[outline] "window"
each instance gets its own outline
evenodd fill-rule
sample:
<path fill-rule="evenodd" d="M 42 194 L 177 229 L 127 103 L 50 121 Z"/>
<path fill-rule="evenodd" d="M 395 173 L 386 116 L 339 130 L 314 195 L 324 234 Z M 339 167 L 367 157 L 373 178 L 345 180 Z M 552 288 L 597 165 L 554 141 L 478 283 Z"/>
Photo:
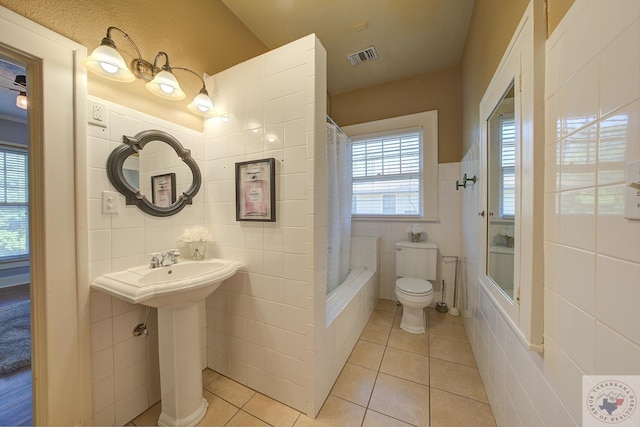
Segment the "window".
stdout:
<path fill-rule="evenodd" d="M 353 187 L 352 218 L 364 220 L 382 218 L 412 219 L 417 217 L 426 220 L 439 220 L 438 185 L 438 113 L 435 110 L 346 126 L 342 128 L 351 137 L 352 159 L 352 183 Z"/>
<path fill-rule="evenodd" d="M 28 173 L 27 169 L 28 159 L 26 150 L 0 144 L 0 261 L 26 257 L 29 253 L 28 233 L 29 229 L 28 208 Z"/>
<path fill-rule="evenodd" d="M 393 133 L 368 135 L 363 137 L 355 137 L 351 145 L 352 153 L 352 181 L 354 202 L 352 214 L 357 215 L 383 215 L 387 216 L 422 215 L 422 129 L 412 129 Z"/>
<path fill-rule="evenodd" d="M 513 115 L 500 115 L 500 136 L 501 140 L 500 167 L 500 178 L 499 211 L 500 218 L 514 218 L 515 212 L 515 123 Z"/>

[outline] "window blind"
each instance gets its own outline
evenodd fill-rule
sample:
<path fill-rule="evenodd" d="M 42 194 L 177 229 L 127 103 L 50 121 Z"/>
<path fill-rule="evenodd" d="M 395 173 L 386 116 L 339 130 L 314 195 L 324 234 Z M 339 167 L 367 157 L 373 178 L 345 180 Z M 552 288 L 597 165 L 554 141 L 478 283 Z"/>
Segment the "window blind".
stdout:
<path fill-rule="evenodd" d="M 29 239 L 28 234 L 29 229 L 28 208 L 28 159 L 26 150 L 21 150 L 0 146 L 0 260 L 23 257 L 28 256 L 29 250 L 28 243 Z"/>
<path fill-rule="evenodd" d="M 515 122 L 514 117 L 510 117 L 502 115 L 500 118 L 500 136 L 501 140 L 500 167 L 501 171 L 500 196 L 500 218 L 507 218 L 514 217 L 515 213 Z"/>
<path fill-rule="evenodd" d="M 414 129 L 382 134 L 370 135 L 355 139 L 351 144 L 352 156 L 352 180 L 353 190 L 352 213 L 356 215 L 383 215 L 387 216 L 422 215 L 422 170 L 423 166 L 422 145 L 422 129 Z"/>

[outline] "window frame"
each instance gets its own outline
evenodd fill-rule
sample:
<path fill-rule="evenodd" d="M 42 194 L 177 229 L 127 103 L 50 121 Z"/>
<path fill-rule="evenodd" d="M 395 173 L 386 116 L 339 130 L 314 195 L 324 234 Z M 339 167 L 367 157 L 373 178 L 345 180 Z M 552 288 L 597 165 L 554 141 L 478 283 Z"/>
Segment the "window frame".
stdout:
<path fill-rule="evenodd" d="M 393 181 L 417 181 L 417 207 L 418 214 L 412 213 L 395 213 L 389 212 L 385 212 L 386 202 L 393 195 L 393 205 L 397 206 L 399 194 L 407 194 L 400 191 L 389 194 L 382 194 L 381 205 L 382 213 L 354 213 L 352 203 L 352 215 L 371 217 L 385 216 L 402 218 L 407 217 L 423 216 L 423 178 L 422 173 L 424 165 L 422 126 L 373 134 L 361 135 L 351 138 L 352 175 L 351 180 L 354 195 L 359 194 L 355 189 L 357 183 L 377 185 L 376 184 L 393 186 Z M 385 141 L 390 143 L 394 140 L 398 142 L 398 147 L 402 146 L 401 142 L 404 137 L 407 144 L 403 147 L 410 150 L 411 138 L 415 147 L 416 136 L 418 141 L 417 148 L 417 153 L 409 154 L 418 158 L 418 169 L 410 172 L 385 173 L 385 169 L 395 167 L 400 168 L 404 167 L 411 168 L 411 162 L 401 161 L 402 156 L 393 155 L 392 151 L 384 148 Z M 354 150 L 357 145 L 365 145 L 366 154 L 360 150 L 354 155 Z M 366 195 L 377 196 L 372 187 L 371 193 L 363 193 L 366 200 Z M 370 147 L 372 148 L 373 160 L 368 157 Z M 365 174 L 354 176 L 359 172 L 363 172 L 363 165 L 365 170 Z M 374 170 L 372 175 L 369 171 L 369 166 Z M 394 159 L 398 159 L 397 165 L 393 164 Z M 409 190 L 415 196 L 416 190 Z M 360 154 L 364 154 L 364 160 Z M 365 200 L 365 205 L 369 204 Z M 379 151 L 376 146 L 380 147 Z"/>
<path fill-rule="evenodd" d="M 353 139 L 374 134 L 392 134 L 396 132 L 401 133 L 408 129 L 422 127 L 422 171 L 421 176 L 422 198 L 422 215 L 394 215 L 352 214 L 352 220 L 408 220 L 439 221 L 438 174 L 438 110 L 423 112 L 342 127 L 344 131 Z"/>

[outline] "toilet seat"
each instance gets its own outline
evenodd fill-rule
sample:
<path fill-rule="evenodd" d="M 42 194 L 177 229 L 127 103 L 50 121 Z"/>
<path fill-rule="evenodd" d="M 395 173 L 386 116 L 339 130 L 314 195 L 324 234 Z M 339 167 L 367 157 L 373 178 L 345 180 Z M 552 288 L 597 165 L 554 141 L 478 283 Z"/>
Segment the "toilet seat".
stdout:
<path fill-rule="evenodd" d="M 432 284 L 428 281 L 423 279 L 411 278 L 401 278 L 396 281 L 396 290 L 411 296 L 425 296 L 433 293 L 433 289 Z"/>

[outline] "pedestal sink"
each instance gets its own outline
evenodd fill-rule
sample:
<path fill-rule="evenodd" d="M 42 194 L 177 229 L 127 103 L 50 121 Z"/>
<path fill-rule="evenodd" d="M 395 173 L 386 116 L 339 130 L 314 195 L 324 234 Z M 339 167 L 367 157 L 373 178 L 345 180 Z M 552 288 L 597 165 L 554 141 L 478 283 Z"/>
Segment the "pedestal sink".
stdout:
<path fill-rule="evenodd" d="M 147 266 L 141 266 L 122 271 L 106 274 L 95 279 L 91 284 L 93 288 L 132 303 L 158 308 L 159 350 L 162 403 L 162 412 L 158 422 L 158 426 L 195 426 L 204 418 L 208 406 L 207 401 L 203 398 L 198 303 L 217 289 L 224 280 L 234 275 L 243 265 L 237 261 L 218 259 L 211 259 L 203 261 L 186 261 L 166 267 L 151 268 Z"/>

